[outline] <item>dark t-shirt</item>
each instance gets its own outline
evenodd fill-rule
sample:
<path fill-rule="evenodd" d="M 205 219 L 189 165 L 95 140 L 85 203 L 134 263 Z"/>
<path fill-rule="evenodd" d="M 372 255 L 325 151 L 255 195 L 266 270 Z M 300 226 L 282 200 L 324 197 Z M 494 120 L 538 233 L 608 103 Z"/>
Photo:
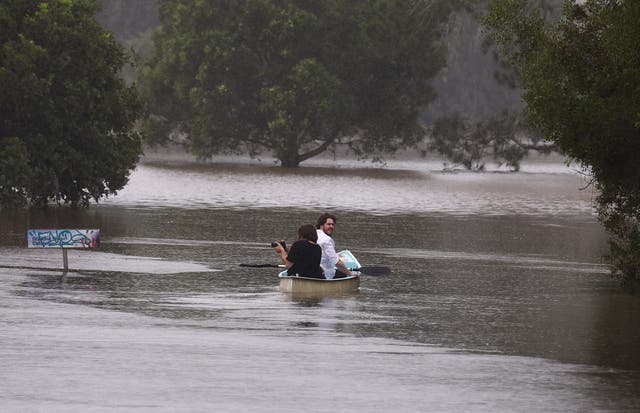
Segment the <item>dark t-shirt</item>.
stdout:
<path fill-rule="evenodd" d="M 288 253 L 287 260 L 294 263 L 287 271 L 289 276 L 294 276 L 297 274 L 302 277 L 319 278 L 324 278 L 323 274 L 320 268 L 320 263 L 322 252 L 321 246 L 306 240 L 298 240 L 292 244 Z"/>

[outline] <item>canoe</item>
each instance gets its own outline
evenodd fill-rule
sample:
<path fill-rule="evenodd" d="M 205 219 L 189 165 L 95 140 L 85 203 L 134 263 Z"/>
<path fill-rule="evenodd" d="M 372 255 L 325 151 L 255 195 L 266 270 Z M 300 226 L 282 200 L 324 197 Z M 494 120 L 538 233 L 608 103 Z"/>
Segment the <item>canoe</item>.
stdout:
<path fill-rule="evenodd" d="M 281 292 L 308 295 L 325 295 L 342 294 L 357 291 L 360 284 L 360 277 L 354 276 L 336 279 L 322 279 L 292 276 L 288 276 L 286 271 L 282 271 L 279 275 L 280 284 L 279 285 Z M 345 250 L 338 253 L 341 259 L 347 268 L 352 269 L 361 268 L 360 264 L 350 251 Z"/>
<path fill-rule="evenodd" d="M 340 294 L 352 292 L 358 290 L 360 282 L 360 277 L 354 276 L 344 278 L 327 280 L 323 279 L 289 276 L 284 272 L 279 274 L 280 284 L 280 291 L 286 293 L 305 294 L 316 295 L 314 294 L 323 295 Z"/>

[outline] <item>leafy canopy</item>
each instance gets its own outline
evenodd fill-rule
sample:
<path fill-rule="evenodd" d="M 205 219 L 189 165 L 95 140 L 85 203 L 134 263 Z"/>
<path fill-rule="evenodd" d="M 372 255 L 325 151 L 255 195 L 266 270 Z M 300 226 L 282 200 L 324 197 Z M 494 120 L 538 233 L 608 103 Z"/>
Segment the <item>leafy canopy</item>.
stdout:
<path fill-rule="evenodd" d="M 506 111 L 484 120 L 472 121 L 457 113 L 437 119 L 433 128 L 432 137 L 429 147 L 446 157 L 455 164 L 460 164 L 470 170 L 484 170 L 486 160 L 490 158 L 500 165 L 505 164 L 509 169 L 517 171 L 520 167 L 520 161 L 532 150 L 542 153 L 549 153 L 556 148 L 545 142 L 533 131 L 528 127 L 526 120 L 521 119 L 518 113 Z"/>
<path fill-rule="evenodd" d="M 565 1 L 563 18 L 555 24 L 548 24 L 523 0 L 494 0 L 484 23 L 492 39 L 501 45 L 503 53 L 517 68 L 525 90 L 524 98 L 532 121 L 538 127 L 566 153 L 583 164 L 593 175 L 600 193 L 597 203 L 600 218 L 612 235 L 612 260 L 616 271 L 626 280 L 640 280 L 640 169 L 637 164 L 640 157 L 640 54 L 638 50 L 640 39 L 640 2 L 633 0 L 603 0 Z"/>
<path fill-rule="evenodd" d="M 94 17 L 98 9 L 96 0 L 1 0 L 0 5 L 0 135 L 0 205 L 17 205 L 27 203 L 43 205 L 50 201 L 87 205 L 90 200 L 114 193 L 125 185 L 130 169 L 134 167 L 141 150 L 140 136 L 132 130 L 133 122 L 140 116 L 142 107 L 135 89 L 124 84 L 118 73 L 128 58 L 112 36 L 97 24 Z"/>
<path fill-rule="evenodd" d="M 155 36 L 155 51 L 143 75 L 153 114 L 147 124 L 152 136 L 161 141 L 172 133 L 187 135 L 191 150 L 205 158 L 219 152 L 244 150 L 254 155 L 265 149 L 273 152 L 284 166 L 293 166 L 340 143 L 347 144 L 359 154 L 389 151 L 414 143 L 423 137 L 418 122 L 419 110 L 435 97 L 429 82 L 443 65 L 442 29 L 457 2 L 410 0 L 332 0 L 320 1 L 298 0 L 222 0 L 206 1 L 159 0 L 161 27 Z"/>

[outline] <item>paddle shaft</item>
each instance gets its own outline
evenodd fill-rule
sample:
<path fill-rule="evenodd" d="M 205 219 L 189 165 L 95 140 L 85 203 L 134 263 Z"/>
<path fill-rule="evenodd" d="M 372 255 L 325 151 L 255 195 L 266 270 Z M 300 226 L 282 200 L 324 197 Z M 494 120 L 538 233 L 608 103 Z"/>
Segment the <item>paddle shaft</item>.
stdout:
<path fill-rule="evenodd" d="M 351 269 L 349 270 L 352 271 L 359 272 L 365 275 L 374 276 L 382 276 L 391 274 L 391 270 L 389 267 L 377 266 L 364 266 L 359 268 Z M 267 263 L 257 264 L 242 263 L 238 265 L 242 267 L 257 268 L 287 268 L 281 264 L 280 265 Z"/>
<path fill-rule="evenodd" d="M 286 267 L 282 264 L 271 264 L 267 263 L 263 264 L 254 264 L 242 263 L 238 265 L 242 267 L 259 268 L 284 268 Z"/>

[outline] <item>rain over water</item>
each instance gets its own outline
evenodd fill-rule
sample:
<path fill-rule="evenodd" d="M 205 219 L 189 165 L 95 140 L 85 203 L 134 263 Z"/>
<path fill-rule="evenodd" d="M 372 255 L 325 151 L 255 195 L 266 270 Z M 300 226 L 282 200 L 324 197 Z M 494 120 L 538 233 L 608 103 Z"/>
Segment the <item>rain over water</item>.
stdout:
<path fill-rule="evenodd" d="M 636 411 L 640 408 L 640 356 L 640 332 L 635 327 L 640 301 L 622 292 L 605 265 L 606 237 L 592 210 L 593 192 L 581 174 L 561 163 L 538 161 L 523 165 L 522 172 L 442 172 L 440 163 L 396 160 L 383 167 L 354 162 L 320 160 L 295 170 L 280 169 L 268 162 L 142 163 L 132 175 L 130 184 L 116 196 L 86 210 L 53 207 L 45 211 L 0 211 L 0 404 L 4 411 L 165 411 L 290 412 L 538 411 L 543 412 Z M 391 276 L 364 276 L 358 293 L 312 299 L 279 293 L 276 268 L 240 268 L 239 263 L 277 263 L 277 255 L 267 246 L 274 239 L 293 240 L 297 226 L 314 221 L 323 210 L 339 216 L 334 237 L 338 249 L 350 249 L 364 265 L 390 266 Z M 69 250 L 69 273 L 63 274 L 60 250 L 26 248 L 26 230 L 32 228 L 100 228 L 102 245 L 94 251 Z"/>

